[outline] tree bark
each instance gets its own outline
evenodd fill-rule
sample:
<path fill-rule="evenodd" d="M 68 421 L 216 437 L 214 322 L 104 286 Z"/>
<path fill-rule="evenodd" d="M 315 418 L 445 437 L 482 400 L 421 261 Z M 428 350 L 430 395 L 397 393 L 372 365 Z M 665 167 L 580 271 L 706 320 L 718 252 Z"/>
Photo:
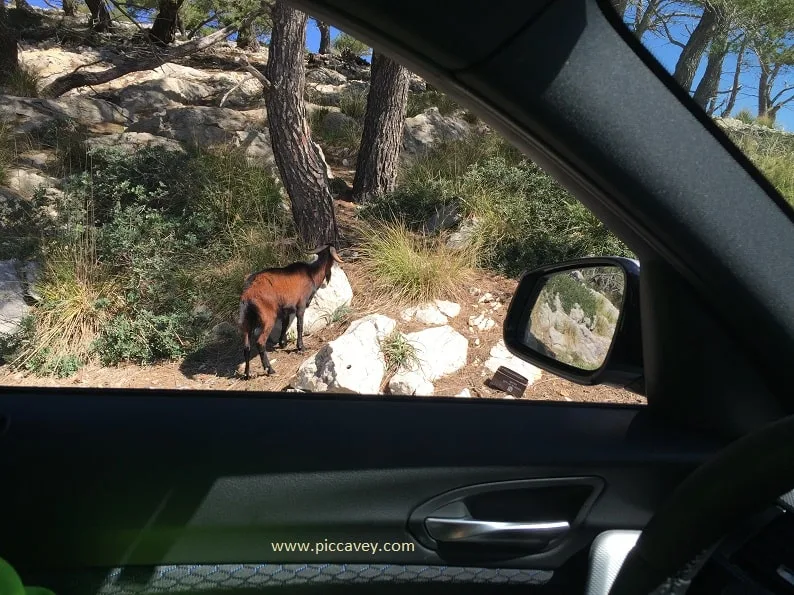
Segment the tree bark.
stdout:
<path fill-rule="evenodd" d="M 112 21 L 110 13 L 104 0 L 86 0 L 86 3 L 90 10 L 91 14 L 91 22 L 92 28 L 96 31 L 101 32 L 109 30 L 112 25 Z"/>
<path fill-rule="evenodd" d="M 19 70 L 18 51 L 18 32 L 11 25 L 9 21 L 7 9 L 5 5 L 5 0 L 0 0 L 0 84 L 5 83 L 11 75 Z"/>
<path fill-rule="evenodd" d="M 304 61 L 307 15 L 290 7 L 284 0 L 276 0 L 272 11 L 273 25 L 267 69 L 267 75 L 272 89 L 265 95 L 271 141 L 275 160 L 280 176 L 291 202 L 293 216 L 299 236 L 304 243 L 313 247 L 337 242 L 338 233 L 326 169 L 317 147 L 311 140 L 303 97 L 305 82 L 305 70 Z"/>
<path fill-rule="evenodd" d="M 155 19 L 149 35 L 152 42 L 162 47 L 166 46 L 174 42 L 176 37 L 178 14 L 184 0 L 159 0 L 158 13 Z"/>
<path fill-rule="evenodd" d="M 316 22 L 318 29 L 320 33 L 320 40 L 318 53 L 323 55 L 331 53 L 331 42 L 330 27 L 327 23 L 317 20 Z"/>
<path fill-rule="evenodd" d="M 612 0 L 613 5 L 621 19 L 625 17 L 624 16 L 628 6 L 629 0 Z"/>
<path fill-rule="evenodd" d="M 236 42 L 238 48 L 245 49 L 252 51 L 259 51 L 260 45 L 255 30 L 255 25 L 252 23 L 243 29 L 243 27 L 239 28 Z"/>
<path fill-rule="evenodd" d="M 699 21 L 683 48 L 675 68 L 674 77 L 681 87 L 689 92 L 692 86 L 695 74 L 703 54 L 714 35 L 718 24 L 719 16 L 717 9 L 711 3 L 707 1 Z"/>
<path fill-rule="evenodd" d="M 72 17 L 77 15 L 77 0 L 62 0 L 62 10 L 66 16 L 72 16 Z"/>
<path fill-rule="evenodd" d="M 742 69 L 742 64 L 747 47 L 748 41 L 748 36 L 745 35 L 738 50 L 736 67 L 729 96 L 725 108 L 721 114 L 721 117 L 725 118 L 730 116 L 735 105 L 741 85 L 740 81 Z"/>
<path fill-rule="evenodd" d="M 190 41 L 156 55 L 144 59 L 136 58 L 131 58 L 109 69 L 99 72 L 89 72 L 75 71 L 57 78 L 44 88 L 40 94 L 44 97 L 58 97 L 72 89 L 89 85 L 97 85 L 114 80 L 129 73 L 159 68 L 163 64 L 192 54 L 207 48 L 224 39 L 237 30 L 237 25 L 230 25 L 205 37 Z"/>
<path fill-rule="evenodd" d="M 723 65 L 727 52 L 727 40 L 728 32 L 725 30 L 720 30 L 715 36 L 712 42 L 705 71 L 694 93 L 693 98 L 702 108 L 706 109 L 710 101 L 716 97 L 722 72 Z"/>
<path fill-rule="evenodd" d="M 761 63 L 758 86 L 758 117 L 766 116 L 770 107 L 769 102 L 769 74 L 767 64 Z"/>
<path fill-rule="evenodd" d="M 385 194 L 393 190 L 397 175 L 409 86 L 409 73 L 404 67 L 378 52 L 373 52 L 370 87 L 368 95 L 366 112 L 353 187 L 353 196 L 356 201 L 364 201 L 374 196 Z"/>

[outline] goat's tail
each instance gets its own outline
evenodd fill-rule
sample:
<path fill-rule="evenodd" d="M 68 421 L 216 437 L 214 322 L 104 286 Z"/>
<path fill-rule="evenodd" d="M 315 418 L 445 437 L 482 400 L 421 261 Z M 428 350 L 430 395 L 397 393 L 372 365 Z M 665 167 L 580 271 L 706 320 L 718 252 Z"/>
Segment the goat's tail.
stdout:
<path fill-rule="evenodd" d="M 248 333 L 253 327 L 254 317 L 255 313 L 249 300 L 240 300 L 239 317 L 238 322 L 239 326 L 244 333 Z"/>

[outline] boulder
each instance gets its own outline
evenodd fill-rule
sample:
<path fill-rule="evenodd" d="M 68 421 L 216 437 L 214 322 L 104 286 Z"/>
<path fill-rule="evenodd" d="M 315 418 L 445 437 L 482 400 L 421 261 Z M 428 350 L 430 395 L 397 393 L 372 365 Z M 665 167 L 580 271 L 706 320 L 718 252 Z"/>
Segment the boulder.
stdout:
<path fill-rule="evenodd" d="M 358 122 L 353 118 L 339 111 L 329 111 L 322 120 L 322 128 L 326 131 L 332 134 L 341 134 L 347 129 L 356 128 L 359 126 Z"/>
<path fill-rule="evenodd" d="M 14 123 L 15 132 L 28 134 L 42 131 L 50 127 L 53 121 L 72 121 L 89 129 L 102 129 L 112 125 L 125 125 L 132 120 L 127 110 L 104 100 L 74 96 L 48 99 L 6 96 L 0 96 L 0 119 Z"/>
<path fill-rule="evenodd" d="M 131 153 L 147 147 L 161 147 L 169 151 L 184 152 L 182 145 L 178 141 L 144 132 L 122 132 L 122 133 L 98 136 L 90 138 L 86 140 L 86 145 L 89 150 L 106 149 L 115 149 L 127 153 Z"/>
<path fill-rule="evenodd" d="M 459 224 L 462 218 L 461 209 L 461 205 L 457 202 L 443 204 L 436 208 L 435 212 L 424 225 L 424 233 L 431 234 L 440 231 L 452 228 Z"/>
<path fill-rule="evenodd" d="M 386 368 L 386 364 L 379 342 L 396 328 L 396 321 L 377 314 L 354 321 L 343 335 L 328 343 L 313 356 L 304 361 L 299 368 L 293 386 L 298 389 L 316 392 L 347 392 L 363 394 L 375 394 L 379 392 Z"/>
<path fill-rule="evenodd" d="M 541 377 L 542 373 L 541 369 L 515 356 L 508 351 L 503 340 L 499 340 L 497 344 L 490 350 L 490 357 L 484 364 L 485 368 L 493 374 L 501 365 L 527 378 L 529 387 Z"/>
<path fill-rule="evenodd" d="M 441 313 L 450 318 L 454 318 L 458 316 L 461 310 L 461 306 L 454 302 L 442 300 L 438 300 L 433 301 Z"/>
<path fill-rule="evenodd" d="M 423 324 L 432 325 L 444 325 L 448 323 L 447 317 L 443 314 L 435 303 L 427 303 L 416 306 L 408 307 L 401 312 L 401 318 L 405 321 L 410 321 L 415 320 Z"/>
<path fill-rule="evenodd" d="M 5 260 L 0 262 L 0 336 L 12 336 L 19 331 L 23 320 L 28 313 L 28 307 L 25 301 L 25 289 L 17 267 L 17 260 Z"/>
<path fill-rule="evenodd" d="M 435 389 L 433 383 L 426 379 L 422 372 L 418 371 L 407 371 L 393 375 L 388 384 L 389 393 L 394 395 L 425 396 L 433 396 Z"/>
<path fill-rule="evenodd" d="M 173 77 L 152 79 L 141 83 L 123 88 L 118 94 L 118 99 L 121 106 L 128 110 L 131 115 L 149 114 L 162 109 L 184 105 L 199 105 L 213 95 L 213 90 L 209 85 L 196 81 Z"/>
<path fill-rule="evenodd" d="M 390 387 L 394 386 L 406 391 L 410 387 L 417 390 L 421 387 L 427 387 L 427 384 L 420 383 L 419 379 L 427 383 L 431 383 L 462 368 L 466 365 L 468 350 L 468 342 L 465 337 L 449 326 L 440 326 L 405 335 L 405 339 L 412 345 L 415 351 L 415 360 L 410 362 L 408 366 L 397 371 L 390 381 Z"/>
<path fill-rule="evenodd" d="M 347 78 L 342 74 L 329 68 L 320 66 L 321 67 L 309 69 L 306 73 L 306 83 L 316 83 L 330 85 L 342 85 L 347 82 Z"/>
<path fill-rule="evenodd" d="M 49 188 L 54 187 L 58 184 L 58 180 L 49 176 L 43 174 L 39 171 L 31 169 L 21 168 L 13 168 L 8 170 L 5 180 L 5 185 L 16 193 L 25 198 L 32 198 L 36 191 L 40 188 Z"/>
<path fill-rule="evenodd" d="M 437 107 L 431 107 L 423 112 L 411 118 L 406 118 L 402 143 L 404 152 L 408 155 L 415 155 L 425 152 L 440 142 L 446 141 L 461 140 L 470 134 L 471 130 L 470 126 L 464 119 L 454 116 L 442 116 Z"/>
<path fill-rule="evenodd" d="M 340 309 L 350 305 L 353 295 L 353 291 L 345 272 L 338 264 L 334 263 L 332 269 L 330 282 L 318 289 L 304 315 L 304 337 L 315 333 L 329 325 L 333 320 L 334 314 Z M 270 342 L 275 343 L 279 340 L 281 329 L 281 321 L 277 321 L 270 335 Z M 288 333 L 297 337 L 297 321 L 293 315 L 290 320 L 290 324 L 288 328 Z"/>

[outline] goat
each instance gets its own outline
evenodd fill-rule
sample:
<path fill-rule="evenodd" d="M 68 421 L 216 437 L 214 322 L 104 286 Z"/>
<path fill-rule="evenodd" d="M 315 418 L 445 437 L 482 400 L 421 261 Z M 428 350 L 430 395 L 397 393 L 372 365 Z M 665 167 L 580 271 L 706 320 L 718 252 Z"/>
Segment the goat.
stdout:
<path fill-rule="evenodd" d="M 245 366 L 244 378 L 249 380 L 251 342 L 257 330 L 262 332 L 255 338 L 262 365 L 267 375 L 275 373 L 266 353 L 266 342 L 278 318 L 282 322 L 279 346 L 283 349 L 286 345 L 286 336 L 291 315 L 295 314 L 297 321 L 297 351 L 304 352 L 303 336 L 303 320 L 305 311 L 320 286 L 330 281 L 333 262 L 343 263 L 333 245 L 324 245 L 311 252 L 318 255 L 313 263 L 296 262 L 283 267 L 266 269 L 249 275 L 245 280 L 240 302 L 239 325 L 243 334 Z"/>

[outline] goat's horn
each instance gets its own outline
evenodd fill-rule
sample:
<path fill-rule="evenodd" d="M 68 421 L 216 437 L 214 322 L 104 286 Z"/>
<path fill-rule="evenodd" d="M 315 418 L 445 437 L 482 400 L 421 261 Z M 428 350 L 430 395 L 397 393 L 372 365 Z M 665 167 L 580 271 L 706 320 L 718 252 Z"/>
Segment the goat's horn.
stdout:
<path fill-rule="evenodd" d="M 336 250 L 332 245 L 330 248 L 330 253 L 332 257 L 335 261 L 339 263 L 343 263 L 342 259 L 339 256 Z"/>
<path fill-rule="evenodd" d="M 328 245 L 324 245 L 320 246 L 309 252 L 313 254 L 317 254 L 328 248 Z"/>

